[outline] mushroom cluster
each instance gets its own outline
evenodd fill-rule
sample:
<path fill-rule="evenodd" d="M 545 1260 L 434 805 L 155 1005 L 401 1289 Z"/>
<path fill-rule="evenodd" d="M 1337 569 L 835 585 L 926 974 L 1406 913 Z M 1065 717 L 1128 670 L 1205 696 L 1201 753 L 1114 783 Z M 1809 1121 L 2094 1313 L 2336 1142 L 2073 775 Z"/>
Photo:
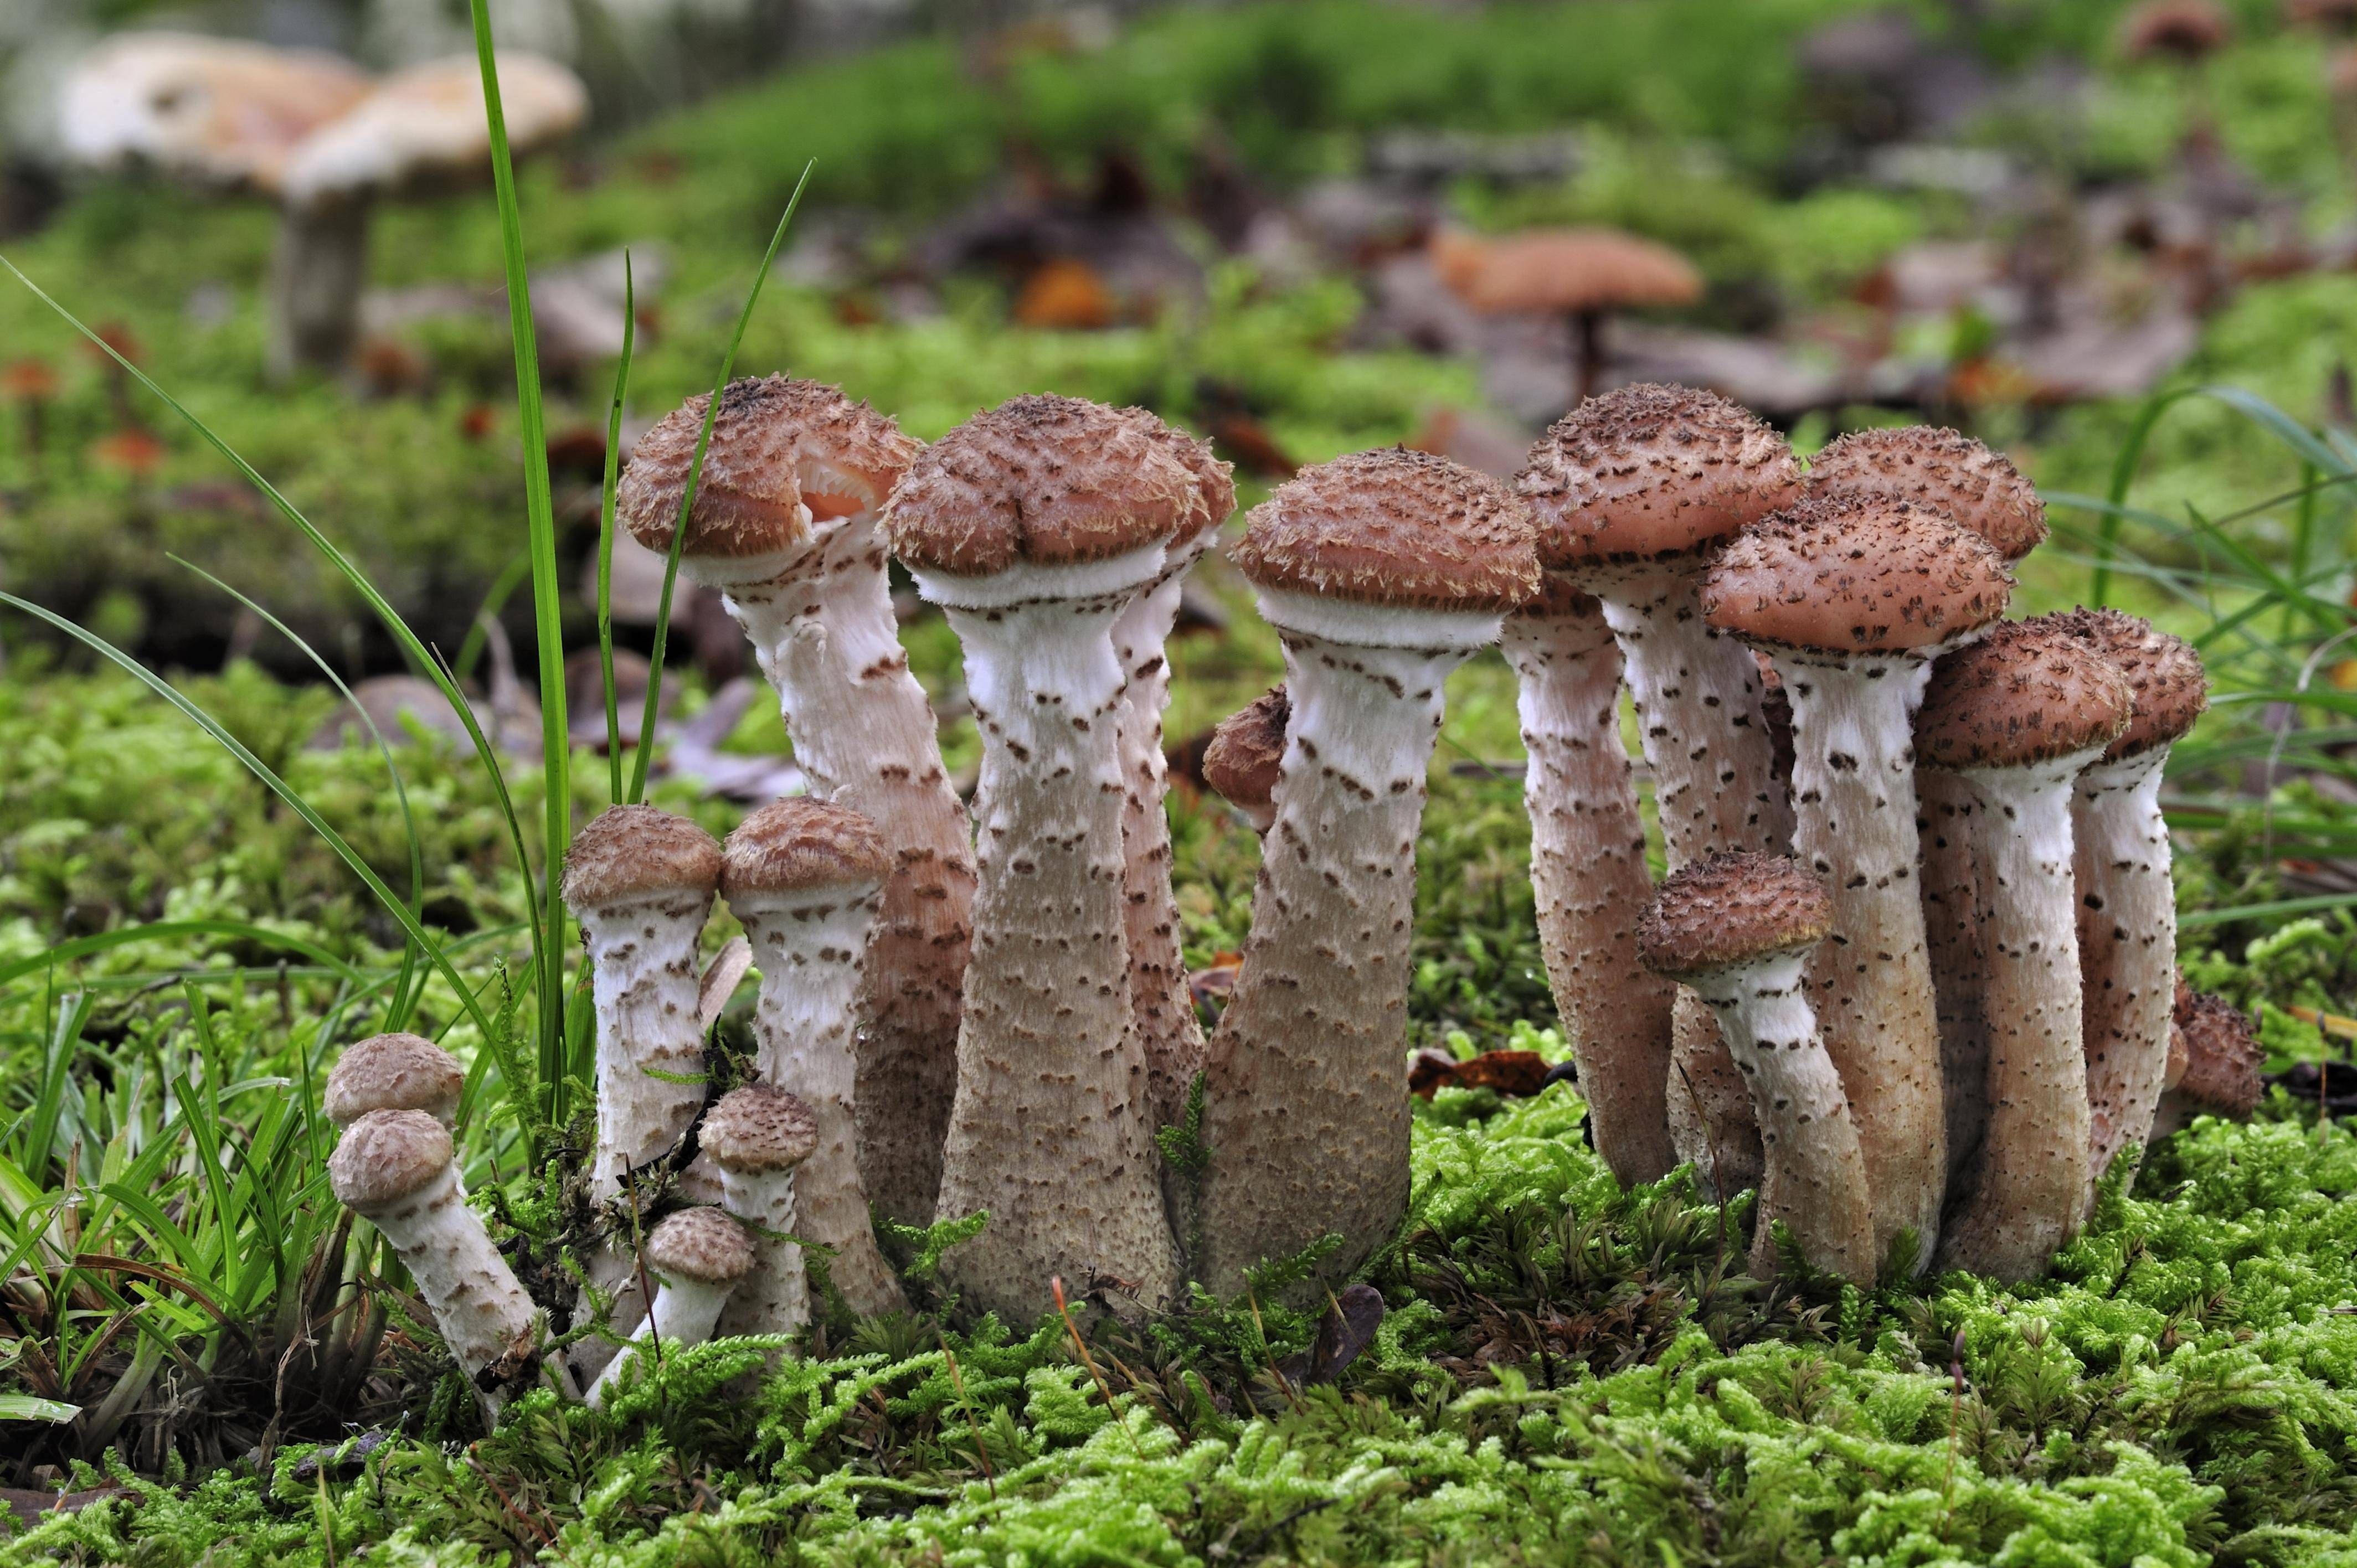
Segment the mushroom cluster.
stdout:
<path fill-rule="evenodd" d="M 1837 442 L 1807 467 L 1753 414 L 1707 392 L 1645 385 L 1591 399 L 1543 436 L 1512 488 L 1421 451 L 1368 451 L 1303 469 L 1253 510 L 1231 554 L 1284 647 L 1286 682 L 1219 727 L 1203 768 L 1263 837 L 1254 920 L 1223 1014 L 1202 1033 L 1179 964 L 1162 789 L 1163 652 L 1180 583 L 1234 506 L 1226 464 L 1148 413 L 1045 394 L 1013 398 L 923 447 L 834 388 L 772 376 L 691 401 L 642 439 L 624 481 L 622 516 L 727 599 L 776 690 L 812 791 L 758 810 L 723 843 L 652 807 L 617 806 L 580 831 L 564 880 L 591 966 L 599 1109 L 579 1197 L 603 1222 L 572 1301 L 533 1305 L 463 1201 L 447 1130 L 464 1079 L 436 1047 L 403 1036 L 354 1047 L 328 1087 L 348 1132 L 335 1182 L 399 1251 L 488 1402 L 537 1375 L 602 1399 L 652 1348 L 726 1333 L 796 1335 L 829 1292 L 862 1314 L 907 1305 L 870 1219 L 987 1219 L 941 1262 L 962 1311 L 1027 1321 L 1074 1299 L 1117 1314 L 1171 1308 L 1190 1283 L 1232 1294 L 1266 1261 L 1314 1256 L 1313 1283 L 1344 1276 L 1395 1234 L 1409 1200 L 1405 1011 L 1416 843 L 1448 675 L 1494 643 L 1519 674 L 1542 946 L 1601 1155 L 1625 1182 L 1654 1181 L 1686 1163 L 1722 1194 L 1760 1189 L 1755 1267 L 1786 1255 L 1864 1284 L 1901 1257 L 2028 1277 L 2083 1223 L 2103 1171 L 2187 1103 L 2230 1104 L 2244 1062 L 2177 1004 L 2159 762 L 2203 706 L 2201 666 L 2186 645 L 2112 610 L 2004 621 L 2018 561 L 2044 533 L 2039 498 L 1999 455 L 1946 430 L 1876 431 Z M 886 573 L 895 556 L 959 634 L 984 758 L 971 810 L 949 785 L 929 703 L 898 643 Z M 761 975 L 754 1057 L 716 1098 L 705 1036 L 742 962 L 698 979 L 703 929 L 716 900 L 742 922 Z M 1671 868 L 1652 885 L 1618 700 L 1632 696 Z M 542 1307 L 603 1330 L 541 1353 Z M 692 499 L 685 482 L 707 412 L 711 443 Z M 2207 1054 L 2172 1073 L 2171 1036 Z"/>

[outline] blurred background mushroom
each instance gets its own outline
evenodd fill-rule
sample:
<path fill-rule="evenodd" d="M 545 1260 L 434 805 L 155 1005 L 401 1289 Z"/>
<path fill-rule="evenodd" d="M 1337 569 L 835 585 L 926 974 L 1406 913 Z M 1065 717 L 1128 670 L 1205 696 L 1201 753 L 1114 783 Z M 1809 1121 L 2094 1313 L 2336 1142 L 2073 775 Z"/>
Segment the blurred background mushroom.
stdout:
<path fill-rule="evenodd" d="M 1487 241 L 1444 230 L 1434 241 L 1433 256 L 1444 279 L 1473 309 L 1487 314 L 1525 314 L 1561 317 L 1567 327 L 1571 374 L 1569 407 L 1601 391 L 1606 363 L 1603 324 L 1608 316 L 1626 310 L 1692 304 L 1703 295 L 1703 279 L 1691 263 L 1669 247 L 1636 236 L 1609 230 L 1534 230 Z"/>

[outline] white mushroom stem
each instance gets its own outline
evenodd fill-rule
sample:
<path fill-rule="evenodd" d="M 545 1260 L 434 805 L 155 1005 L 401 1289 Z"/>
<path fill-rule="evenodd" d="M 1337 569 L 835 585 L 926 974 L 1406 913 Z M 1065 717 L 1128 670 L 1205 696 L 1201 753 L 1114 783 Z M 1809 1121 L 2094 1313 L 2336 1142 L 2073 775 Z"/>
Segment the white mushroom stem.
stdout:
<path fill-rule="evenodd" d="M 712 898 L 709 891 L 674 888 L 631 897 L 580 911 L 580 923 L 592 966 L 597 1089 L 596 1144 L 587 1183 L 593 1201 L 604 1201 L 619 1192 L 621 1176 L 668 1151 L 685 1134 L 705 1098 L 698 945 Z"/>
<path fill-rule="evenodd" d="M 919 571 L 920 589 L 945 608 L 963 644 L 967 682 L 985 746 L 976 810 L 981 875 L 958 1051 L 958 1090 L 944 1153 L 939 1213 L 946 1218 L 989 1210 L 985 1237 L 947 1255 L 943 1272 L 972 1308 L 1024 1322 L 1050 1307 L 1049 1279 L 1115 1278 L 1150 1306 L 1171 1299 L 1178 1265 L 1160 1200 L 1158 1160 L 1149 1127 L 1145 1063 L 1129 1002 L 1124 927 L 1123 789 L 1115 729 L 1124 680 L 1109 635 L 1115 616 L 1161 568 L 1161 545 L 1078 565 L 1024 565 L 974 579 Z"/>
<path fill-rule="evenodd" d="M 801 894 L 777 893 L 733 896 L 730 907 L 746 927 L 762 978 L 755 1021 L 760 1077 L 804 1101 L 817 1122 L 818 1147 L 791 1178 L 802 1213 L 798 1228 L 775 1224 L 738 1209 L 733 1197 L 726 1208 L 770 1230 L 791 1230 L 832 1250 L 828 1275 L 855 1312 L 870 1316 L 906 1309 L 906 1297 L 878 1248 L 856 1158 L 855 1112 L 856 1060 L 851 1025 L 875 904 L 835 886 Z M 762 1241 L 760 1277 L 770 1277 Z M 800 1266 L 792 1270 L 800 1299 Z"/>
<path fill-rule="evenodd" d="M 1660 563 L 1589 569 L 1580 579 L 1598 598 L 1620 649 L 1650 771 L 1670 871 L 1719 851 L 1787 852 L 1793 818 L 1761 708 L 1762 678 L 1749 648 L 1706 624 L 1697 602 L 1704 559 L 1680 555 Z M 1674 1069 L 1668 1086 L 1670 1123 L 1676 1151 L 1722 1199 L 1759 1180 L 1764 1166 L 1760 1134 L 1735 1065 L 1709 1012 L 1690 1001 L 1673 1012 Z"/>
<path fill-rule="evenodd" d="M 1573 1052 L 1598 1153 L 1625 1185 L 1657 1180 L 1677 1164 L 1667 1133 L 1672 983 L 1646 970 L 1637 959 L 1636 924 L 1652 892 L 1634 789 L 1618 721 L 1622 659 L 1609 629 L 1597 616 L 1523 613 L 1505 618 L 1501 646 L 1518 674 L 1518 703 L 1526 754 L 1525 799 L 1532 833 L 1532 875 L 1539 929 L 1550 985 Z"/>
<path fill-rule="evenodd" d="M 1971 785 L 1955 773 L 1928 768 L 1918 771 L 1921 891 L 1940 1042 L 1951 1202 L 1964 1195 L 1959 1184 L 1967 1181 L 1981 1146 L 1987 1112 L 1986 1088 L 1987 1050 L 1977 872 L 1971 846 L 1976 804 Z"/>
<path fill-rule="evenodd" d="M 1146 1063 L 1151 1118 L 1157 1126 L 1178 1122 L 1192 1084 L 1201 1070 L 1205 1047 L 1181 952 L 1178 914 L 1170 878 L 1171 846 L 1165 807 L 1167 771 L 1161 719 L 1170 693 L 1167 645 L 1178 612 L 1186 573 L 1217 535 L 1206 528 L 1192 541 L 1176 547 L 1161 578 L 1116 617 L 1111 638 L 1125 680 L 1118 725 L 1121 773 L 1124 780 L 1125 923 L 1132 1007 Z"/>
<path fill-rule="evenodd" d="M 1782 1220 L 1810 1264 L 1866 1286 L 1874 1283 L 1878 1264 L 1864 1158 L 1842 1084 L 1825 1047 L 1805 989 L 1806 954 L 1781 952 L 1694 978 L 1688 983 L 1717 1016 L 1735 1061 L 1747 1081 L 1765 1151 L 1765 1176 L 1751 1266 L 1763 1278 L 1776 1271 L 1771 1222 Z"/>
<path fill-rule="evenodd" d="M 1832 934 L 1811 955 L 1811 993 L 1827 1047 L 1844 1085 L 1864 1153 L 1875 1212 L 1877 1250 L 1884 1256 L 1900 1230 L 1911 1227 L 1919 1240 L 1918 1267 L 1927 1262 L 1936 1243 L 1947 1165 L 1935 1010 L 1915 869 L 1919 851 L 1911 722 L 1940 646 L 1893 654 L 1830 655 L 1779 647 L 1772 653 L 1794 712 L 1795 854 L 1825 882 L 1835 905 Z"/>
<path fill-rule="evenodd" d="M 1988 1116 L 1975 1197 L 1949 1230 L 1942 1255 L 1944 1262 L 2010 1281 L 2035 1278 L 2079 1226 L 2088 1192 L 2089 1120 L 2072 876 L 2072 789 L 2078 772 L 2102 752 L 2099 748 L 2029 767 L 1961 771 L 1979 802 L 1972 849 L 1980 868 L 1986 1014 L 1988 1021 Z"/>
<path fill-rule="evenodd" d="M 897 858 L 886 885 L 862 989 L 856 1107 L 861 1174 L 868 1195 L 892 1218 L 923 1224 L 933 1212 L 941 1149 L 955 1075 L 954 1047 L 975 876 L 969 821 L 941 759 L 935 714 L 899 641 L 885 566 L 886 547 L 873 512 L 865 510 L 823 524 L 813 553 L 698 562 L 698 577 L 722 591 L 779 697 L 794 753 L 815 794 L 868 816 Z M 806 475 L 805 492 L 855 491 L 852 482 Z"/>
<path fill-rule="evenodd" d="M 2176 925 L 2171 845 L 2158 800 L 2168 746 L 2158 746 L 2116 762 L 2099 762 L 2079 776 L 2072 802 L 2079 947 L 2083 987 L 2084 1058 L 2091 1115 L 2090 1206 L 2093 1185 L 2128 1142 L 2149 1142 L 2166 1071 L 2175 983 Z"/>
<path fill-rule="evenodd" d="M 1405 1035 L 1416 843 L 1448 672 L 1499 635 L 1499 614 L 1361 606 L 1263 588 L 1262 612 L 1283 634 L 1291 710 L 1274 823 L 1265 840 L 1251 926 L 1233 993 L 1210 1046 L 1203 1141 L 1209 1149 L 1196 1274 L 1222 1295 L 1242 1289 L 1244 1270 L 1264 1259 L 1287 1257 L 1330 1233 L 1343 1241 L 1319 1266 L 1324 1277 L 1344 1276 L 1395 1230 L 1409 1192 Z"/>
<path fill-rule="evenodd" d="M 271 265 L 272 319 L 267 354 L 272 379 L 282 381 L 299 370 L 334 371 L 348 363 L 359 335 L 360 304 L 367 272 L 369 228 L 374 200 L 365 193 L 285 204 Z"/>
<path fill-rule="evenodd" d="M 414 1282 L 456 1362 L 471 1380 L 528 1345 L 538 1330 L 538 1310 L 492 1241 L 482 1218 L 466 1204 L 455 1160 L 423 1187 L 388 1204 L 358 1209 L 384 1236 Z M 487 1416 L 496 1416 L 504 1396 L 478 1391 Z M 570 1393 L 570 1379 L 552 1361 L 554 1372 Z"/>
<path fill-rule="evenodd" d="M 642 1347 L 653 1340 L 660 1350 L 686 1348 L 709 1342 L 737 1283 L 702 1281 L 679 1273 L 658 1285 L 652 1309 L 619 1351 L 600 1372 L 586 1392 L 585 1402 L 593 1408 L 599 1407 L 625 1369 L 636 1361 Z"/>
<path fill-rule="evenodd" d="M 801 1246 L 789 1237 L 809 1235 L 812 1220 L 797 1195 L 810 1176 L 815 1157 L 798 1167 L 753 1171 L 721 1170 L 722 1208 L 748 1226 L 754 1262 L 749 1273 L 735 1286 L 717 1319 L 717 1332 L 725 1336 L 796 1333 L 810 1323 L 810 1302 L 805 1259 Z M 826 1153 L 833 1130 L 822 1117 L 820 1153 Z M 838 1261 L 834 1273 L 839 1288 L 843 1270 Z M 859 1219 L 864 1231 L 868 1220 L 863 1208 Z"/>

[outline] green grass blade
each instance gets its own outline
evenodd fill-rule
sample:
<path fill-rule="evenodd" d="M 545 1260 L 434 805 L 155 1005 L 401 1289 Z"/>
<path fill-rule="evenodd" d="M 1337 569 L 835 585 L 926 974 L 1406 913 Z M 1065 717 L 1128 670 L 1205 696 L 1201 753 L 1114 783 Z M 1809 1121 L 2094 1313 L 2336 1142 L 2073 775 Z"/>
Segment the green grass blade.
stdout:
<path fill-rule="evenodd" d="M 32 616 L 81 642 L 141 681 L 200 727 L 302 818 L 371 891 L 385 908 L 430 955 L 468 1014 L 489 1038 L 491 1024 L 473 1000 L 472 993 L 404 904 L 339 833 L 305 799 L 209 714 L 157 675 L 102 639 L 40 605 L 1 591 L 0 602 Z"/>
<path fill-rule="evenodd" d="M 500 232 L 518 391 L 543 728 L 544 804 L 541 903 L 546 940 L 536 956 L 540 972 L 537 1020 L 544 1080 L 552 1094 L 561 1091 L 564 1039 L 565 918 L 559 894 L 563 857 L 571 837 L 570 752 L 554 513 L 546 446 L 544 409 L 517 190 L 504 115 L 487 0 L 468 0 L 483 92 Z M 551 1121 L 562 1122 L 565 1107 L 553 1104 Z"/>
<path fill-rule="evenodd" d="M 279 947 L 307 958 L 318 966 L 359 984 L 365 978 L 361 972 L 324 948 L 297 937 L 246 922 L 217 918 L 204 918 L 150 922 L 59 942 L 42 953 L 0 964 L 0 987 L 59 963 L 144 941 L 159 941 L 210 935 Z M 206 972 L 197 972 L 195 979 L 206 978 Z"/>
<path fill-rule="evenodd" d="M 495 619 L 502 613 L 509 598 L 529 574 L 533 561 L 529 549 L 512 555 L 488 589 L 452 662 L 453 673 L 462 682 L 471 677 L 489 640 L 482 626 L 486 618 Z"/>
<path fill-rule="evenodd" d="M 720 364 L 685 479 L 680 509 L 667 556 L 651 659 L 651 668 L 628 798 L 633 803 L 643 798 L 660 702 L 672 602 L 681 553 L 715 419 L 744 337 L 783 241 L 811 178 L 813 164 L 806 164 L 770 242 Z"/>
<path fill-rule="evenodd" d="M 618 694 L 616 689 L 611 609 L 612 570 L 619 463 L 619 435 L 634 350 L 636 320 L 633 271 L 630 255 L 626 249 L 623 338 L 609 410 L 602 480 L 597 576 L 598 643 L 601 667 L 610 801 L 621 802 L 624 785 Z"/>

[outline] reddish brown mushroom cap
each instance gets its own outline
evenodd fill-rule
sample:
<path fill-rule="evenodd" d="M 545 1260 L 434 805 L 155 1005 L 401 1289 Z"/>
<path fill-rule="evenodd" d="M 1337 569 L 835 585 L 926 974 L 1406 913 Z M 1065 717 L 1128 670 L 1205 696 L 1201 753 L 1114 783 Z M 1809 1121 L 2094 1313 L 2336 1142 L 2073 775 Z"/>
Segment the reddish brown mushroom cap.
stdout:
<path fill-rule="evenodd" d="M 1024 564 L 1072 564 L 1114 557 L 1172 538 L 1187 529 L 1200 502 L 1197 475 L 1132 414 L 1083 400 L 1052 395 L 1024 395 L 975 415 L 923 451 L 897 485 L 883 517 L 895 553 L 912 568 L 961 576 L 988 575 Z"/>
<path fill-rule="evenodd" d="M 675 889 L 713 893 L 722 872 L 722 846 L 699 826 L 680 817 L 646 805 L 619 805 L 600 813 L 578 832 L 566 855 L 562 892 L 565 904 L 577 913 L 636 895 Z"/>
<path fill-rule="evenodd" d="M 1691 303 L 1702 295 L 1702 277 L 1681 254 L 1659 243 L 1620 231 L 1592 229 L 1539 229 L 1458 247 L 1449 252 L 1448 276 L 1468 305 L 1485 313 L 1522 312 L 1564 314 Z"/>
<path fill-rule="evenodd" d="M 1224 720 L 1216 728 L 1201 759 L 1204 782 L 1232 803 L 1248 810 L 1268 806 L 1279 780 L 1291 709 L 1286 689 L 1281 683 Z"/>
<path fill-rule="evenodd" d="M 2126 728 L 2133 703 L 2128 682 L 2116 666 L 2067 630 L 2042 620 L 2001 622 L 1976 642 L 1942 657 L 1933 668 L 1915 725 L 1915 745 L 1919 763 L 1947 769 L 2026 767 L 2108 745 Z"/>
<path fill-rule="evenodd" d="M 2173 1016 L 2174 1028 L 2182 1036 L 2187 1050 L 2186 1068 L 2173 1091 L 2219 1114 L 2245 1118 L 2255 1109 L 2265 1089 L 2260 1076 L 2263 1053 L 2250 1018 L 2222 997 L 2193 990 L 2180 980 Z"/>
<path fill-rule="evenodd" d="M 683 555 L 739 558 L 786 550 L 808 537 L 812 517 L 841 516 L 879 505 L 920 448 L 888 417 L 823 382 L 774 376 L 737 380 L 724 389 L 698 482 Z M 618 488 L 617 514 L 639 542 L 652 550 L 668 551 L 710 395 L 696 394 L 640 438 Z"/>
<path fill-rule="evenodd" d="M 1639 954 L 1648 970 L 1674 978 L 1695 976 L 1771 955 L 1806 950 L 1831 933 L 1833 902 L 1820 880 L 1792 857 L 1746 851 L 1718 853 L 1689 864 L 1669 876 L 1641 919 L 1638 933 Z"/>
<path fill-rule="evenodd" d="M 1740 529 L 1798 499 L 1799 468 L 1783 437 L 1747 410 L 1717 394 L 1671 385 L 1640 384 L 1592 398 L 1555 424 L 1534 446 L 1515 484 L 1539 521 L 1541 561 L 1552 568 L 1598 561 L 1636 560 L 1694 550 L 1733 537 Z"/>
<path fill-rule="evenodd" d="M 343 1126 L 370 1112 L 385 1110 L 416 1110 L 440 1117 L 454 1110 L 463 1090 L 466 1073 L 455 1058 L 437 1045 L 414 1034 L 396 1032 L 374 1036 L 353 1044 L 341 1054 L 324 1086 L 324 1110 L 330 1122 Z"/>
<path fill-rule="evenodd" d="M 1457 611 L 1508 610 L 1532 599 L 1541 589 L 1531 514 L 1505 488 L 1483 474 L 1433 455 L 1402 447 L 1354 454 L 1304 469 L 1249 513 L 1246 535 L 1229 553 L 1237 568 L 1256 586 L 1368 604 Z"/>
<path fill-rule="evenodd" d="M 862 813 L 841 805 L 802 795 L 773 801 L 748 816 L 726 841 L 720 888 L 732 902 L 746 894 L 796 891 L 880 882 L 891 867 L 891 860 L 872 821 Z"/>
<path fill-rule="evenodd" d="M 796 1095 L 767 1083 L 752 1083 L 737 1088 L 720 1099 L 706 1113 L 698 1132 L 700 1144 L 724 1170 L 737 1173 L 770 1172 L 793 1168 L 807 1160 L 817 1149 L 818 1127 L 813 1110 Z"/>
<path fill-rule="evenodd" d="M 1700 600 L 1710 624 L 1755 642 L 1824 651 L 1898 652 L 1932 647 L 1986 625 L 2004 613 L 2014 581 L 2004 561 L 1986 541 L 1950 521 L 1899 502 L 1861 501 L 1851 503 L 1803 503 L 1752 526 L 1728 545 L 1706 576 Z"/>
<path fill-rule="evenodd" d="M 1189 536 L 1222 525 L 1232 513 L 1236 503 L 1232 464 L 1218 458 L 1211 444 L 1168 424 L 1146 409 L 1132 407 L 1116 411 L 1132 421 L 1140 431 L 1190 473 L 1196 482 L 1196 507 L 1183 532 Z"/>
<path fill-rule="evenodd" d="M 2120 28 L 2122 52 L 2131 59 L 2169 57 L 2190 62 L 2216 51 L 2231 40 L 2233 30 L 2233 18 L 2213 0 L 2147 0 L 2128 11 Z"/>
<path fill-rule="evenodd" d="M 2123 671 L 2133 691 L 2135 710 L 2130 723 L 2106 753 L 2105 761 L 2117 761 L 2172 744 L 2190 730 L 2207 706 L 2206 675 L 2198 653 L 2186 641 L 2158 630 L 2145 620 L 2116 610 L 2083 608 L 2043 618 L 2087 643 Z"/>
<path fill-rule="evenodd" d="M 1859 431 L 1835 440 L 1812 460 L 1805 483 L 1812 497 L 1874 497 L 1908 501 L 1946 516 L 1985 539 L 2008 561 L 2018 561 L 2044 540 L 2048 532 L 2043 500 L 2008 459 L 1977 441 L 1951 429 L 1921 425 Z"/>
<path fill-rule="evenodd" d="M 454 1148 L 450 1133 L 436 1119 L 422 1111 L 377 1111 L 360 1117 L 345 1131 L 328 1164 L 331 1186 L 339 1202 L 362 1212 L 396 1201 L 424 1188 L 452 1163 Z"/>

